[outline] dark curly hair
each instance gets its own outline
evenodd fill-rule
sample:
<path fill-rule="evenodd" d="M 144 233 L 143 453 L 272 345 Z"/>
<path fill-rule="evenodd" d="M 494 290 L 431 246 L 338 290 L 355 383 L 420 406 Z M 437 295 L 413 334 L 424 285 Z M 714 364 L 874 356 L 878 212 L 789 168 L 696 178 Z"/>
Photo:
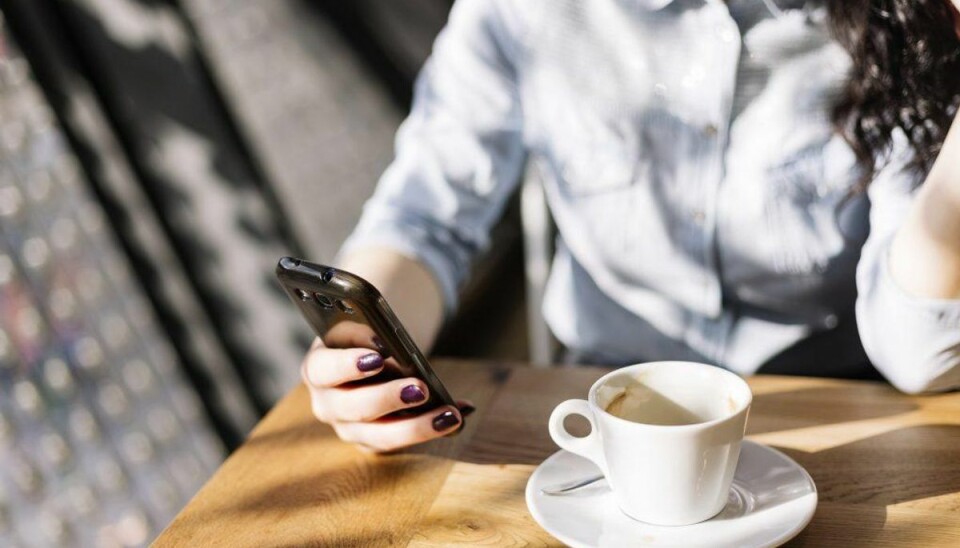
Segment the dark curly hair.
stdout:
<path fill-rule="evenodd" d="M 833 34 L 852 56 L 853 64 L 850 81 L 834 111 L 833 121 L 855 152 L 861 176 L 859 188 L 864 189 L 875 176 L 877 168 L 889 160 L 893 132 L 899 127 L 909 139 L 914 153 L 907 170 L 919 176 L 926 174 L 936 159 L 960 101 L 960 43 L 955 30 L 954 9 L 949 0 L 827 0 Z"/>

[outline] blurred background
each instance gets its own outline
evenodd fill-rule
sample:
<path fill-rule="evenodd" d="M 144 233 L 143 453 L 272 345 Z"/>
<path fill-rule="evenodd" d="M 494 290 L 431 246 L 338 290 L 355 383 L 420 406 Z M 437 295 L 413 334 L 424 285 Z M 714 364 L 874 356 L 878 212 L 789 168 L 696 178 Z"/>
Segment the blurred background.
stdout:
<path fill-rule="evenodd" d="M 164 527 L 270 407 L 299 381 L 297 366 L 312 336 L 277 284 L 272 271 L 280 255 L 295 255 L 320 263 L 331 261 L 392 156 L 393 134 L 409 108 L 413 80 L 446 18 L 451 0 L 0 0 L 0 499 L 0 546 L 137 546 L 146 544 Z M 459 313 L 446 328 L 433 354 L 507 360 L 529 360 L 528 295 L 518 194 L 495 231 L 495 249 L 480 261 Z"/>

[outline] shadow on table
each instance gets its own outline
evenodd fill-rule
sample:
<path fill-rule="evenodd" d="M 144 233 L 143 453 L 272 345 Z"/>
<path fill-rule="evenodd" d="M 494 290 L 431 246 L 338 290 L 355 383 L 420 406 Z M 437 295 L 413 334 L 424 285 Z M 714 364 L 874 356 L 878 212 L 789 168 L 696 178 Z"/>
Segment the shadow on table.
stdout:
<path fill-rule="evenodd" d="M 485 409 L 479 409 L 477 415 L 468 420 L 468 428 L 477 430 L 466 434 L 469 439 L 457 460 L 481 464 L 537 464 L 559 449 L 550 438 L 547 429 L 547 418 L 555 405 L 580 392 L 568 390 L 552 396 L 546 391 L 534 391 L 525 386 L 520 390 L 508 388 Z M 917 410 L 919 406 L 906 397 L 891 397 L 889 385 L 864 383 L 834 387 L 817 387 L 755 395 L 748 424 L 748 435 L 752 435 L 895 416 Z M 310 445 L 331 435 L 328 428 L 320 424 L 308 413 L 280 430 L 258 433 L 246 441 L 246 447 L 281 444 L 286 447 Z M 568 427 L 575 435 L 585 435 L 590 431 L 585 421 L 572 418 Z M 436 441 L 409 452 L 438 454 Z"/>
<path fill-rule="evenodd" d="M 321 424 L 310 415 L 305 415 L 302 419 L 292 422 L 285 428 L 251 435 L 244 443 L 245 447 L 265 446 L 269 447 L 282 444 L 287 447 L 311 444 L 319 440 L 329 436 L 328 427 Z"/>
<path fill-rule="evenodd" d="M 932 501 L 917 512 L 905 512 L 893 523 L 887 524 L 888 506 L 960 493 L 960 468 L 957 458 L 960 453 L 960 426 L 942 424 L 908 427 L 813 453 L 784 448 L 778 448 L 801 464 L 812 476 L 818 488 L 819 502 L 817 513 L 808 528 L 790 544 L 798 546 L 813 545 L 824 546 L 825 542 L 837 545 L 874 545 L 882 529 L 884 544 L 922 545 L 936 538 L 947 539 L 939 533 L 955 530 L 956 524 L 945 519 L 937 524 L 936 518 L 922 511 L 938 505 Z M 958 500 L 944 501 L 940 506 L 951 509 L 956 507 Z M 821 518 L 828 514 L 832 518 L 828 521 Z"/>
<path fill-rule="evenodd" d="M 765 433 L 888 417 L 916 411 L 920 407 L 905 396 L 891 396 L 891 388 L 886 384 L 860 383 L 833 387 L 815 387 L 779 392 L 755 394 L 748 422 L 748 436 Z"/>
<path fill-rule="evenodd" d="M 555 383 L 521 370 L 515 373 L 489 408 L 477 411 L 483 416 L 483 423 L 459 456 L 458 460 L 478 464 L 538 464 L 559 449 L 548 435 L 547 420 L 553 408 L 565 399 L 583 397 L 595 377 L 602 373 L 587 371 L 570 384 Z M 874 383 L 856 383 L 839 386 L 813 387 L 755 395 L 748 423 L 748 434 L 757 434 L 896 416 L 917 410 L 919 406 L 907 397 L 895 395 L 889 385 Z M 582 435 L 588 432 L 582 425 L 568 424 L 574 434 Z"/>
<path fill-rule="evenodd" d="M 792 545 L 872 545 L 882 541 L 920 546 L 935 538 L 948 539 L 956 526 L 936 511 L 936 500 L 910 510 L 894 510 L 887 507 L 960 492 L 960 426 L 943 424 L 905 427 L 813 453 L 786 448 L 779 449 L 799 462 L 816 481 L 820 500 L 816 516 L 805 532 L 795 539 Z M 436 481 L 447 472 L 436 469 L 439 460 L 409 453 L 382 458 L 374 467 L 365 459 L 332 458 L 328 466 L 301 466 L 287 463 L 301 472 L 254 492 L 218 511 L 235 512 L 260 525 L 281 517 L 309 530 L 315 517 L 344 514 L 336 519 L 358 519 L 365 509 L 391 506 L 390 499 L 408 505 L 401 493 Z M 547 386 L 535 376 L 520 371 L 485 409 L 479 409 L 471 427 L 477 431 L 441 442 L 447 444 L 466 442 L 458 462 L 488 464 L 497 487 L 479 491 L 471 487 L 446 493 L 478 498 L 484 508 L 503 508 L 507 516 L 524 515 L 522 495 L 528 472 L 496 466 L 500 464 L 538 464 L 557 449 L 547 434 L 546 419 L 554 406 L 564 399 L 578 396 L 591 381 L 589 373 L 567 386 Z M 889 386 L 865 385 L 812 388 L 756 395 L 750 429 L 753 434 L 888 417 L 914 411 L 918 406 L 907 398 L 891 397 Z M 274 445 L 313 447 L 310 458 L 330 458 L 328 451 L 341 446 L 331 440 L 329 430 L 306 415 L 280 431 L 260 433 L 247 443 L 267 450 Z M 473 512 L 458 511 L 449 515 L 435 512 L 426 517 L 438 528 L 470 527 Z M 959 502 L 943 499 L 940 506 L 951 511 Z M 375 486 L 391 485 L 374 493 Z"/>

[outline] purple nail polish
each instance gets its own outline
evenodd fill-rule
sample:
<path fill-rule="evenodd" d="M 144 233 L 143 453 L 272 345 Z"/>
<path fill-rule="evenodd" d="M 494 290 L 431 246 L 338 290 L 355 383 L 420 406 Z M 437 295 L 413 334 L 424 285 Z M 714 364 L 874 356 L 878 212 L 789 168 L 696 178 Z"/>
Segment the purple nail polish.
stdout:
<path fill-rule="evenodd" d="M 380 369 L 383 365 L 383 358 L 378 354 L 372 353 L 360 357 L 357 361 L 357 368 L 362 372 L 368 372 Z"/>
<path fill-rule="evenodd" d="M 415 385 L 411 385 L 404 387 L 401 391 L 400 398 L 404 403 L 409 404 L 418 403 L 423 401 L 427 398 L 425 394 L 421 389 L 421 388 Z"/>
<path fill-rule="evenodd" d="M 476 407 L 470 404 L 463 404 L 458 406 L 458 410 L 459 408 L 462 417 L 468 416 L 476 411 Z"/>
<path fill-rule="evenodd" d="M 445 431 L 459 424 L 461 419 L 452 411 L 447 411 L 435 417 L 432 422 L 433 429 L 439 432 Z"/>

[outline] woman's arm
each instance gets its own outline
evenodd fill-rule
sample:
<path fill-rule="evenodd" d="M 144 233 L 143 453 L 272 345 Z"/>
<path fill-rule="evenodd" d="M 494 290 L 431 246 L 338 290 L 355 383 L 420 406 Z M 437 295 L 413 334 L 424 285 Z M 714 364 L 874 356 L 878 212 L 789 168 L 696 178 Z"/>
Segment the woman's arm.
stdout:
<path fill-rule="evenodd" d="M 419 347 L 425 352 L 429 352 L 443 319 L 443 298 L 440 285 L 425 265 L 388 248 L 364 248 L 345 255 L 340 261 L 340 267 L 365 279 L 377 287 Z"/>
<path fill-rule="evenodd" d="M 895 137 L 895 150 L 900 150 L 867 188 L 871 205 L 869 237 L 863 248 L 857 274 L 858 292 L 856 314 L 861 340 L 870 360 L 894 386 L 907 393 L 942 391 L 960 387 L 960 176 L 960 121 L 956 122 L 924 184 L 917 188 L 915 177 L 904 170 L 910 159 L 907 137 L 901 133 Z"/>
<path fill-rule="evenodd" d="M 889 257 L 889 266 L 893 279 L 907 293 L 916 297 L 938 299 L 960 299 L 960 115 L 954 121 L 936 162 L 922 187 L 918 192 L 906 220 L 899 230 L 892 244 Z"/>
<path fill-rule="evenodd" d="M 473 258 L 489 245 L 489 233 L 519 180 L 523 167 L 522 117 L 516 75 L 518 20 L 506 11 L 520 4 L 496 0 L 458 0 L 417 82 L 412 112 L 397 135 L 397 156 L 380 181 L 374 195 L 366 204 L 360 221 L 341 250 L 337 265 L 356 273 L 378 287 L 421 348 L 430 348 L 444 317 L 455 309 L 460 285 L 468 276 Z M 433 439 L 456 430 L 471 407 L 465 402 L 424 411 L 416 416 L 394 417 L 394 411 L 416 408 L 429 398 L 429 387 L 419 378 L 384 379 L 356 383 L 379 374 L 387 358 L 368 348 L 326 348 L 318 339 L 303 361 L 302 374 L 311 395 L 312 410 L 317 419 L 330 425 L 340 438 L 374 451 L 389 451 Z"/>

